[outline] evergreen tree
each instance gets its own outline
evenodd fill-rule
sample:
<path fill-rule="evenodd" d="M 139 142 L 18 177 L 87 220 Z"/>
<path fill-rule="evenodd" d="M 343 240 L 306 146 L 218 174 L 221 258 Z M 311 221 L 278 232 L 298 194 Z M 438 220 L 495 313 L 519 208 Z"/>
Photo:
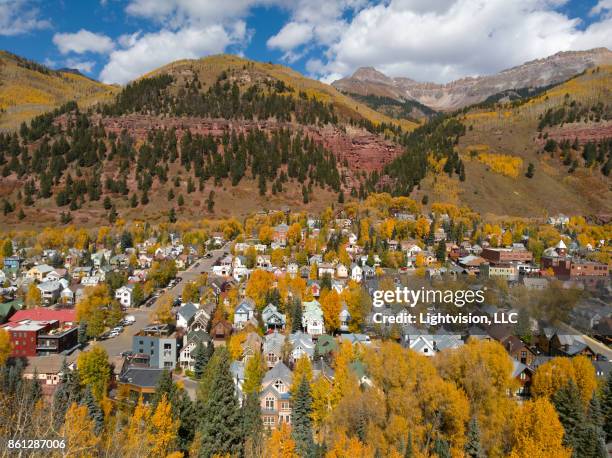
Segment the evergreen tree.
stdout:
<path fill-rule="evenodd" d="M 480 433 L 478 424 L 477 420 L 474 416 L 470 421 L 467 436 L 467 441 L 465 445 L 465 452 L 467 457 L 472 458 L 484 458 L 485 456 L 484 452 L 481 445 L 480 438 Z"/>
<path fill-rule="evenodd" d="M 111 206 L 112 208 L 112 203 L 109 196 L 107 196 L 104 198 L 103 205 L 104 209 L 106 210 L 110 210 Z"/>
<path fill-rule="evenodd" d="M 552 399 L 553 404 L 558 413 L 559 419 L 564 428 L 564 445 L 572 448 L 574 452 L 574 456 L 581 457 L 586 456 L 583 451 L 585 436 L 589 434 L 588 427 L 586 423 L 586 417 L 579 390 L 574 381 L 570 380 L 567 384 L 556 392 Z"/>
<path fill-rule="evenodd" d="M 84 320 L 79 322 L 78 335 L 78 342 L 80 345 L 84 345 L 88 342 L 87 335 L 87 324 Z"/>
<path fill-rule="evenodd" d="M 528 165 L 528 167 L 527 171 L 525 175 L 528 178 L 533 178 L 533 177 L 535 173 L 535 168 L 534 164 L 530 162 Z"/>
<path fill-rule="evenodd" d="M 338 196 L 338 203 L 344 203 L 345 200 L 343 191 L 341 190 Z"/>
<path fill-rule="evenodd" d="M 95 400 L 91 390 L 89 386 L 87 386 L 84 393 L 81 403 L 86 406 L 90 417 L 94 422 L 94 431 L 97 435 L 101 433 L 104 426 L 104 414 L 102 410 Z"/>
<path fill-rule="evenodd" d="M 406 447 L 404 455 L 404 458 L 413 458 L 413 454 L 414 454 L 413 450 L 413 446 L 412 431 L 409 431 L 408 437 L 407 440 Z"/>
<path fill-rule="evenodd" d="M 610 372 L 607 378 L 604 386 L 602 392 L 600 406 L 601 404 L 602 421 L 603 429 L 605 436 L 606 443 L 612 441 L 612 372 Z"/>
<path fill-rule="evenodd" d="M 446 258 L 446 245 L 444 241 L 440 241 L 438 244 L 436 251 L 436 256 L 437 260 L 441 262 L 445 262 Z"/>
<path fill-rule="evenodd" d="M 451 458 L 450 448 L 448 443 L 445 439 L 437 438 L 434 443 L 434 453 L 440 458 Z"/>
<path fill-rule="evenodd" d="M 164 369 L 158 381 L 156 388 L 155 393 L 151 400 L 152 410 L 154 410 L 165 394 L 167 399 L 173 406 L 176 402 L 177 396 L 177 388 L 176 384 L 172 381 L 172 374 L 169 370 Z"/>
<path fill-rule="evenodd" d="M 112 205 L 111 210 L 110 210 L 108 219 L 111 224 L 115 223 L 116 220 L 118 216 L 118 214 L 116 210 L 115 205 Z"/>
<path fill-rule="evenodd" d="M 250 452 L 247 456 L 257 456 L 256 452 L 261 449 L 263 441 L 263 426 L 261 418 L 261 409 L 258 394 L 251 391 L 246 397 L 243 403 L 242 411 L 244 439 L 244 447 L 245 453 Z"/>
<path fill-rule="evenodd" d="M 168 219 L 170 223 L 175 223 L 177 220 L 176 212 L 174 208 L 175 207 L 172 207 L 169 212 L 168 217 Z"/>
<path fill-rule="evenodd" d="M 134 192 L 134 195 L 133 193 L 130 200 L 130 204 L 131 208 L 136 208 L 138 205 L 138 201 L 137 196 Z"/>
<path fill-rule="evenodd" d="M 200 457 L 209 458 L 216 454 L 233 454 L 240 455 L 243 441 L 242 432 L 242 420 L 235 393 L 234 385 L 229 368 L 230 355 L 225 347 L 219 347 L 215 352 L 218 359 L 211 377 L 210 389 L 203 408 L 204 414 L 200 429 L 201 436 Z"/>
<path fill-rule="evenodd" d="M 181 194 L 179 194 L 177 202 L 179 206 L 183 206 L 185 202 L 184 199 L 183 195 Z"/>
<path fill-rule="evenodd" d="M 204 372 L 206 365 L 208 362 L 207 357 L 208 355 L 205 348 L 204 344 L 200 341 L 196 346 L 194 350 L 193 356 L 194 360 L 194 373 L 195 377 L 199 380 L 202 376 Z"/>
<path fill-rule="evenodd" d="M 313 456 L 314 449 L 314 445 L 311 416 L 312 412 L 312 399 L 309 381 L 306 377 L 302 377 L 293 401 L 292 432 L 292 436 L 296 443 L 296 450 L 299 452 L 300 456 L 307 457 Z"/>
<path fill-rule="evenodd" d="M 292 332 L 297 332 L 301 330 L 302 326 L 302 305 L 298 298 L 293 301 L 291 329 Z"/>
<path fill-rule="evenodd" d="M 56 430 L 60 429 L 64 422 L 66 412 L 69 406 L 70 393 L 68 391 L 69 369 L 65 358 L 64 357 L 60 371 L 59 383 L 54 394 L 52 406 L 53 410 L 53 424 Z"/>

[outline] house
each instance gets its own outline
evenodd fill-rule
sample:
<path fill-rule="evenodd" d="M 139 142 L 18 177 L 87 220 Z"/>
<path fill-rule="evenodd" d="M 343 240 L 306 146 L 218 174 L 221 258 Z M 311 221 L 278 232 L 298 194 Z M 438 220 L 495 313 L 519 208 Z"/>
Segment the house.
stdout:
<path fill-rule="evenodd" d="M 264 324 L 266 330 L 277 329 L 284 329 L 286 322 L 286 315 L 280 313 L 275 305 L 270 303 L 263 310 L 261 314 L 262 320 Z"/>
<path fill-rule="evenodd" d="M 291 262 L 287 264 L 287 272 L 289 275 L 293 277 L 297 276 L 299 268 L 298 264 L 294 262 Z"/>
<path fill-rule="evenodd" d="M 513 370 L 512 377 L 518 381 L 518 389 L 513 393 L 508 393 L 516 396 L 527 397 L 530 395 L 530 391 L 534 370 L 530 367 L 516 360 L 513 360 Z"/>
<path fill-rule="evenodd" d="M 512 335 L 500 342 L 504 347 L 510 356 L 516 361 L 528 366 L 532 365 L 535 359 L 536 355 L 522 340 L 515 336 Z"/>
<path fill-rule="evenodd" d="M 54 353 L 57 354 L 74 349 L 77 345 L 77 340 L 78 328 L 69 324 L 61 323 L 57 320 L 35 320 L 25 319 L 21 321 L 11 321 L 2 327 L 8 332 L 12 350 L 11 357 L 29 357 Z"/>
<path fill-rule="evenodd" d="M 249 332 L 241 346 L 242 348 L 242 361 L 246 364 L 249 358 L 260 354 L 262 349 L 263 339 L 255 332 Z"/>
<path fill-rule="evenodd" d="M 42 282 L 48 274 L 55 270 L 51 266 L 44 264 L 40 264 L 42 265 L 37 265 L 31 268 L 26 274 L 26 278 L 35 280 L 39 282 Z"/>
<path fill-rule="evenodd" d="M 280 362 L 269 371 L 265 375 L 262 381 L 262 389 L 259 396 L 262 415 L 262 421 L 265 428 L 274 429 L 283 423 L 291 424 L 292 406 L 290 391 L 292 382 L 292 371 L 284 364 Z"/>
<path fill-rule="evenodd" d="M 263 269 L 267 269 L 272 267 L 270 255 L 266 255 L 260 254 L 256 256 L 256 267 Z"/>
<path fill-rule="evenodd" d="M 141 397 L 143 401 L 146 405 L 151 401 L 156 391 L 160 379 L 165 369 L 150 367 L 138 367 L 128 366 L 123 369 L 118 378 L 118 391 L 127 393 L 128 398 L 132 403 L 137 403 Z"/>
<path fill-rule="evenodd" d="M 360 283 L 363 279 L 363 271 L 362 267 L 355 263 L 354 262 L 351 266 L 351 274 L 350 276 L 352 280 Z"/>
<path fill-rule="evenodd" d="M 176 333 L 167 325 L 152 324 L 147 326 L 133 336 L 132 341 L 132 349 L 135 354 L 144 355 L 148 356 L 150 367 L 162 369 L 174 369 L 177 361 L 179 346 L 179 342 Z"/>
<path fill-rule="evenodd" d="M 235 329 L 241 329 L 250 321 L 254 319 L 255 304 L 253 300 L 249 298 L 246 298 L 239 303 L 234 312 L 234 318 L 233 320 Z"/>
<path fill-rule="evenodd" d="M 370 336 L 366 334 L 354 333 L 350 333 L 346 334 L 341 334 L 340 337 L 341 341 L 347 341 L 354 345 L 356 344 L 369 345 L 371 344 Z"/>
<path fill-rule="evenodd" d="M 335 273 L 337 278 L 347 278 L 348 276 L 348 270 L 346 266 L 340 263 L 336 266 L 336 271 Z"/>
<path fill-rule="evenodd" d="M 208 305 L 210 306 L 205 306 L 200 308 L 195 314 L 191 324 L 189 326 L 189 331 L 198 330 L 206 330 L 208 326 L 210 319 L 210 314 L 208 310 L 212 310 L 212 306 Z"/>
<path fill-rule="evenodd" d="M 115 291 L 115 299 L 117 299 L 123 307 L 127 308 L 132 306 L 132 299 L 134 291 L 134 285 L 132 284 L 122 286 Z"/>
<path fill-rule="evenodd" d="M 50 305 L 55 303 L 60 296 L 61 292 L 64 288 L 64 287 L 60 281 L 55 280 L 53 281 L 45 281 L 37 285 L 37 286 L 41 293 L 42 302 L 46 305 Z"/>
<path fill-rule="evenodd" d="M 273 230 L 272 241 L 279 245 L 283 247 L 286 246 L 287 240 L 287 233 L 289 229 L 289 226 L 285 224 L 280 224 L 275 226 Z"/>
<path fill-rule="evenodd" d="M 15 275 L 19 270 L 23 261 L 23 259 L 19 256 L 11 256 L 4 258 L 3 265 L 4 263 L 3 270 L 5 274 L 11 275 Z"/>
<path fill-rule="evenodd" d="M 303 302 L 302 325 L 303 329 L 312 336 L 317 336 L 325 333 L 323 314 L 320 303 L 316 300 L 308 301 Z"/>
<path fill-rule="evenodd" d="M 327 275 L 331 277 L 333 277 L 335 273 L 335 268 L 333 264 L 325 262 L 324 262 L 318 265 L 318 277 L 321 278 Z"/>
<path fill-rule="evenodd" d="M 184 304 L 177 310 L 176 317 L 176 324 L 177 328 L 186 329 L 190 327 L 193 322 L 198 311 L 198 307 L 194 304 L 190 302 Z"/>
<path fill-rule="evenodd" d="M 347 332 L 348 332 L 351 318 L 351 316 L 347 306 L 345 302 L 342 303 L 342 308 L 339 314 L 340 327 L 340 331 Z"/>
<path fill-rule="evenodd" d="M 263 355 L 267 366 L 270 368 L 274 367 L 276 364 L 282 360 L 283 352 L 283 348 L 285 344 L 286 336 L 276 331 L 272 333 L 265 336 L 263 344 Z"/>
<path fill-rule="evenodd" d="M 224 320 L 219 320 L 218 322 L 214 323 L 211 329 L 211 335 L 215 341 L 223 341 L 231 335 L 232 331 L 232 325 L 228 321 Z"/>
<path fill-rule="evenodd" d="M 190 331 L 183 336 L 183 344 L 179 356 L 179 366 L 185 370 L 194 370 L 194 362 L 193 353 L 197 346 L 201 341 L 205 346 L 209 344 L 211 340 L 209 335 L 203 330 L 198 330 L 196 331 Z"/>
<path fill-rule="evenodd" d="M 315 345 L 312 339 L 311 335 L 299 331 L 289 335 L 288 340 L 291 345 L 290 361 L 294 362 L 301 358 L 301 357 L 305 356 L 312 360 L 314 353 Z"/>
<path fill-rule="evenodd" d="M 23 378 L 31 380 L 36 376 L 43 393 L 46 396 L 51 396 L 55 391 L 60 382 L 61 377 L 63 374 L 62 370 L 65 362 L 70 371 L 75 367 L 75 361 L 76 355 L 67 356 L 58 354 L 52 354 L 54 355 L 38 356 L 28 358 L 27 365 L 24 369 L 22 374 Z"/>
<path fill-rule="evenodd" d="M 232 361 L 230 367 L 230 371 L 235 388 L 235 392 L 238 402 L 239 406 L 242 407 L 244 395 L 243 394 L 243 386 L 245 379 L 245 363 L 242 361 Z"/>

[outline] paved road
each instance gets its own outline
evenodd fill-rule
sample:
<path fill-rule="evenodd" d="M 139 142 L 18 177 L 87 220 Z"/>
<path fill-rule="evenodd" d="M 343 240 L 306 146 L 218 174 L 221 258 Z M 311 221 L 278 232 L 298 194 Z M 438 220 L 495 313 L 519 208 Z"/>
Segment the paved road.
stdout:
<path fill-rule="evenodd" d="M 132 337 L 149 323 L 149 319 L 150 309 L 129 309 L 126 313 L 135 317 L 136 321 L 131 325 L 125 327 L 123 331 L 119 336 L 96 342 L 98 345 L 105 349 L 110 357 L 118 356 L 123 351 L 132 349 Z"/>
<path fill-rule="evenodd" d="M 126 314 L 133 315 L 136 320 L 134 324 L 130 326 L 126 326 L 123 331 L 119 336 L 100 341 L 97 344 L 105 349 L 110 357 L 118 356 L 122 351 L 131 350 L 132 346 L 132 337 L 150 323 L 150 316 L 160 303 L 159 297 L 150 307 L 141 306 L 140 308 L 131 308 L 127 310 Z M 210 251 L 213 257 L 207 258 L 203 257 L 191 265 L 187 270 L 178 272 L 177 277 L 183 279 L 168 291 L 175 298 L 181 295 L 185 284 L 189 282 L 197 280 L 202 273 L 211 272 L 214 264 L 218 258 L 222 256 L 224 252 L 229 251 L 229 243 L 219 249 Z"/>

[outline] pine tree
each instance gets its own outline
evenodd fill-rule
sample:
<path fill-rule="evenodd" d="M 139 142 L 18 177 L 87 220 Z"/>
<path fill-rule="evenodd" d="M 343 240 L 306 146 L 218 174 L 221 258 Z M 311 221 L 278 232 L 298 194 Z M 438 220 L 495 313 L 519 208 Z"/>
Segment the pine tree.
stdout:
<path fill-rule="evenodd" d="M 533 178 L 535 172 L 535 168 L 534 164 L 530 162 L 528 165 L 528 167 L 527 171 L 525 175 L 528 178 Z"/>
<path fill-rule="evenodd" d="M 130 204 L 131 208 L 136 208 L 138 205 L 138 200 L 136 194 L 132 194 L 130 201 Z"/>
<path fill-rule="evenodd" d="M 413 444 L 412 431 L 409 431 L 408 437 L 407 439 L 406 448 L 404 454 L 404 458 L 413 458 L 413 453 L 414 455 L 413 448 Z"/>
<path fill-rule="evenodd" d="M 111 210 L 110 210 L 108 219 L 111 224 L 115 223 L 116 220 L 118 216 L 118 214 L 116 210 L 115 205 L 112 205 Z"/>
<path fill-rule="evenodd" d="M 60 371 L 59 382 L 53 398 L 53 424 L 56 430 L 60 429 L 64 422 L 66 412 L 69 406 L 70 393 L 68 391 L 69 369 L 65 358 L 64 357 Z"/>
<path fill-rule="evenodd" d="M 293 303 L 292 317 L 291 326 L 291 331 L 296 332 L 300 331 L 302 327 L 302 305 L 298 298 Z"/>
<path fill-rule="evenodd" d="M 612 372 L 610 372 L 607 378 L 604 386 L 602 392 L 600 406 L 601 404 L 602 419 L 603 429 L 605 436 L 606 443 L 612 441 Z"/>
<path fill-rule="evenodd" d="M 314 446 L 311 415 L 312 413 L 312 399 L 309 381 L 303 376 L 296 393 L 293 403 L 292 430 L 292 436 L 296 443 L 296 448 L 300 456 L 307 457 L 313 456 Z"/>
<path fill-rule="evenodd" d="M 177 221 L 176 212 L 174 208 L 175 207 L 172 207 L 169 212 L 168 217 L 168 219 L 170 223 L 174 223 Z"/>
<path fill-rule="evenodd" d="M 179 194 L 177 202 L 179 206 L 183 206 L 185 202 L 184 199 L 183 195 L 181 194 Z"/>
<path fill-rule="evenodd" d="M 199 380 L 204 372 L 207 363 L 208 363 L 207 359 L 207 355 L 205 347 L 202 341 L 199 341 L 194 350 L 193 356 L 194 360 L 194 372 L 195 378 Z"/>
<path fill-rule="evenodd" d="M 79 322 L 78 335 L 78 342 L 80 345 L 84 345 L 88 342 L 87 335 L 87 324 L 84 320 Z"/>
<path fill-rule="evenodd" d="M 436 257 L 438 261 L 443 262 L 446 260 L 446 245 L 444 241 L 440 241 L 437 247 L 436 252 Z"/>
<path fill-rule="evenodd" d="M 157 405 L 161 400 L 164 394 L 173 406 L 177 398 L 177 388 L 176 384 L 172 381 L 172 374 L 169 370 L 164 369 L 158 381 L 156 388 L 155 393 L 151 401 L 152 408 L 155 409 Z"/>
<path fill-rule="evenodd" d="M 111 206 L 112 208 L 112 203 L 109 196 L 107 196 L 104 198 L 103 205 L 104 209 L 106 210 L 110 210 Z"/>
<path fill-rule="evenodd" d="M 100 434 L 104 426 L 104 414 L 102 410 L 95 400 L 91 390 L 89 386 L 87 386 L 84 393 L 81 403 L 87 407 L 88 413 L 90 417 L 94 422 L 94 431 L 96 435 Z"/>
<path fill-rule="evenodd" d="M 338 203 L 344 203 L 345 200 L 343 191 L 341 190 L 338 196 Z"/>
<path fill-rule="evenodd" d="M 257 456 L 256 451 L 261 449 L 263 440 L 263 426 L 261 418 L 261 409 L 258 394 L 253 392 L 247 394 L 242 407 L 242 411 L 244 439 L 244 449 L 246 456 Z"/>
<path fill-rule="evenodd" d="M 582 454 L 584 444 L 585 434 L 588 434 L 586 422 L 586 417 L 579 390 L 572 379 L 566 385 L 557 391 L 552 399 L 553 404 L 558 413 L 559 419 L 565 431 L 564 438 L 564 445 L 572 448 L 577 456 L 586 456 Z"/>
<path fill-rule="evenodd" d="M 204 415 L 201 425 L 201 444 L 200 457 L 209 458 L 216 454 L 240 454 L 243 440 L 242 433 L 242 420 L 235 393 L 234 385 L 229 368 L 229 353 L 225 347 L 219 347 L 215 352 L 218 359 L 211 377 L 210 389 L 204 407 Z"/>
<path fill-rule="evenodd" d="M 445 439 L 437 438 L 434 443 L 434 453 L 440 458 L 451 458 L 450 448 L 448 443 Z"/>
<path fill-rule="evenodd" d="M 484 458 L 485 456 L 484 452 L 481 445 L 480 438 L 480 433 L 478 424 L 477 420 L 474 416 L 470 421 L 467 436 L 467 441 L 465 447 L 465 452 L 467 457 L 472 458 Z"/>

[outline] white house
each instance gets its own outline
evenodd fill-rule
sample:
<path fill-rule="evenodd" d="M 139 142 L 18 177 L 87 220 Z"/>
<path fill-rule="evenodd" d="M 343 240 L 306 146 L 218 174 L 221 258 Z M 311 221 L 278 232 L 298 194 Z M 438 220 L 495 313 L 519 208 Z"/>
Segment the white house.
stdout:
<path fill-rule="evenodd" d="M 308 334 L 315 336 L 320 335 L 325 333 L 323 314 L 319 301 L 314 300 L 303 302 L 302 326 Z"/>
<path fill-rule="evenodd" d="M 115 291 L 115 299 L 119 301 L 122 306 L 127 308 L 132 306 L 132 300 L 134 285 L 132 284 L 122 286 Z M 84 280 L 90 277 L 86 277 L 82 280 Z"/>
<path fill-rule="evenodd" d="M 353 281 L 360 282 L 363 280 L 363 271 L 362 267 L 357 264 L 353 263 L 351 267 L 351 278 Z"/>
<path fill-rule="evenodd" d="M 290 359 L 295 362 L 303 356 L 307 356 L 311 361 L 314 354 L 315 345 L 310 335 L 302 332 L 296 332 L 289 335 L 288 339 L 291 345 Z"/>
<path fill-rule="evenodd" d="M 198 307 L 194 304 L 189 302 L 182 305 L 178 310 L 176 316 L 176 324 L 177 328 L 188 329 L 193 322 L 198 311 Z"/>
<path fill-rule="evenodd" d="M 340 328 L 341 331 L 345 331 L 345 332 L 349 330 L 349 325 L 351 318 L 350 312 L 348 310 L 346 303 L 342 302 L 342 308 L 339 314 Z"/>
<path fill-rule="evenodd" d="M 337 278 L 347 278 L 348 276 L 348 271 L 347 267 L 343 264 L 339 263 L 336 267 L 336 274 Z"/>
<path fill-rule="evenodd" d="M 254 317 L 255 304 L 250 298 L 246 298 L 237 306 L 234 312 L 234 326 L 238 329 L 242 329 L 246 324 L 249 321 Z"/>

